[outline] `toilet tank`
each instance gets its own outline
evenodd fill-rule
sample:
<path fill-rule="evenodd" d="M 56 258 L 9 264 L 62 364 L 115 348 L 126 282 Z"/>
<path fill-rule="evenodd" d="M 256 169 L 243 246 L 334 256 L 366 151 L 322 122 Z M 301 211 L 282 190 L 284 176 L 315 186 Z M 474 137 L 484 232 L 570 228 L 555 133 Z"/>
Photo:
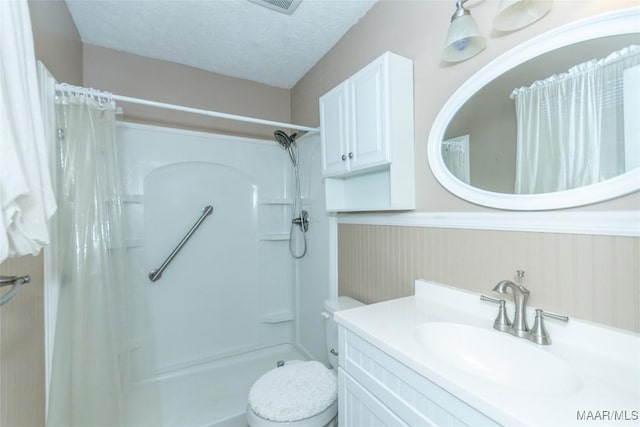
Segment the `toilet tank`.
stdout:
<path fill-rule="evenodd" d="M 349 297 L 343 296 L 326 300 L 324 304 L 325 311 L 321 314 L 325 318 L 326 340 L 329 364 L 334 368 L 338 368 L 338 325 L 333 318 L 334 313 L 341 310 L 363 306 L 363 303 Z"/>

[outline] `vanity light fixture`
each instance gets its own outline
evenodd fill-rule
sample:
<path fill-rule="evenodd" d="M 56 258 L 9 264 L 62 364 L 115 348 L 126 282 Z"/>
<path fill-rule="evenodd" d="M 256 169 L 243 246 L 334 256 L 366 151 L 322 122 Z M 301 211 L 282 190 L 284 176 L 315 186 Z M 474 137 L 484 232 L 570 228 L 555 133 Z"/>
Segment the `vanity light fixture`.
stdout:
<path fill-rule="evenodd" d="M 493 26 L 496 30 L 505 32 L 517 30 L 527 26 L 538 20 L 548 13 L 552 6 L 553 0 L 501 0 L 498 13 L 494 20 Z"/>
<path fill-rule="evenodd" d="M 469 0 L 456 0 L 456 10 L 452 17 L 445 44 L 441 56 L 444 61 L 451 62 L 463 61 L 474 56 L 483 50 L 486 44 L 486 39 L 480 32 L 478 26 L 468 10 L 463 5 Z M 518 30 L 535 22 L 548 13 L 554 0 L 501 0 L 499 6 L 498 13 L 494 19 L 493 25 L 496 30 L 503 32 Z"/>
<path fill-rule="evenodd" d="M 477 54 L 485 48 L 486 43 L 486 39 L 480 32 L 478 26 L 468 10 L 463 5 L 469 0 L 457 0 L 456 5 L 456 10 L 451 19 L 446 42 L 442 54 L 442 59 L 449 62 L 456 62 L 466 60 Z"/>

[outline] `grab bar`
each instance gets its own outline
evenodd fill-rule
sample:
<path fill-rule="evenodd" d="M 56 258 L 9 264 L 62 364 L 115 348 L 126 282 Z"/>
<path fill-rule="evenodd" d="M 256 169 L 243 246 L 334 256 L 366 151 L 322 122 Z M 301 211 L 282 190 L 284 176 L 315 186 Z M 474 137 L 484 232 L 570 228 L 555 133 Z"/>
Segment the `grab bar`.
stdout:
<path fill-rule="evenodd" d="M 13 298 L 18 291 L 21 285 L 30 282 L 30 275 L 24 276 L 0 276 L 0 287 L 12 285 L 12 288 L 4 296 L 0 297 L 0 306 L 6 303 Z"/>
<path fill-rule="evenodd" d="M 164 270 L 169 264 L 181 249 L 191 236 L 204 220 L 205 218 L 213 212 L 213 206 L 206 206 L 203 208 L 203 212 L 200 217 L 187 233 L 184 238 L 180 241 L 176 247 L 158 269 L 153 269 L 149 272 L 148 276 L 151 281 L 154 282 L 160 278 Z"/>

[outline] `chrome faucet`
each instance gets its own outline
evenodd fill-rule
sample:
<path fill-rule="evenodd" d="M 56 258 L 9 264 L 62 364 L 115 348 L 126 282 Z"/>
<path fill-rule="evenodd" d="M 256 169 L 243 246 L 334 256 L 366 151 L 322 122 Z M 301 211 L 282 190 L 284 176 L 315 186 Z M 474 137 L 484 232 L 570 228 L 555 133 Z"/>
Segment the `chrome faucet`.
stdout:
<path fill-rule="evenodd" d="M 499 312 L 493 324 L 493 328 L 500 331 L 509 333 L 518 337 L 526 338 L 537 344 L 544 345 L 548 345 L 552 342 L 548 332 L 545 327 L 543 318 L 548 317 L 565 322 L 569 322 L 569 317 L 545 311 L 541 309 L 536 309 L 536 316 L 534 325 L 531 329 L 528 327 L 526 311 L 528 298 L 530 293 L 522 284 L 522 280 L 524 276 L 524 271 L 517 270 L 518 284 L 508 280 L 500 281 L 492 290 L 496 292 L 506 294 L 508 289 L 512 290 L 515 308 L 514 321 L 510 322 L 506 312 L 505 301 L 493 298 L 483 295 L 479 296 L 481 300 L 499 304 Z"/>
<path fill-rule="evenodd" d="M 526 338 L 529 336 L 529 329 L 526 316 L 526 308 L 527 302 L 530 292 L 521 283 L 525 271 L 519 270 L 517 271 L 519 284 L 506 280 L 500 281 L 493 289 L 493 291 L 504 294 L 507 294 L 507 289 L 511 289 L 514 297 L 515 312 L 513 321 L 510 328 L 506 331 L 516 336 Z"/>

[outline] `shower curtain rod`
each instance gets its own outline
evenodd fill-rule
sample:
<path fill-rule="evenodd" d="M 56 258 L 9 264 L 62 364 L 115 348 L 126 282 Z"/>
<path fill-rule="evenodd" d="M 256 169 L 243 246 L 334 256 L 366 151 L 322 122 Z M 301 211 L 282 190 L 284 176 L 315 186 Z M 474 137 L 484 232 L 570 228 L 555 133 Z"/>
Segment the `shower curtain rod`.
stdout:
<path fill-rule="evenodd" d="M 212 117 L 264 125 L 315 133 L 320 132 L 319 128 L 310 127 L 256 118 L 194 108 L 171 104 L 124 96 L 114 94 L 107 92 L 99 92 L 95 90 L 63 83 L 64 84 L 56 84 L 56 91 L 62 92 L 71 90 L 86 91 L 94 91 L 109 97 L 114 100 L 124 102 L 149 106 L 164 109 L 187 112 Z"/>

